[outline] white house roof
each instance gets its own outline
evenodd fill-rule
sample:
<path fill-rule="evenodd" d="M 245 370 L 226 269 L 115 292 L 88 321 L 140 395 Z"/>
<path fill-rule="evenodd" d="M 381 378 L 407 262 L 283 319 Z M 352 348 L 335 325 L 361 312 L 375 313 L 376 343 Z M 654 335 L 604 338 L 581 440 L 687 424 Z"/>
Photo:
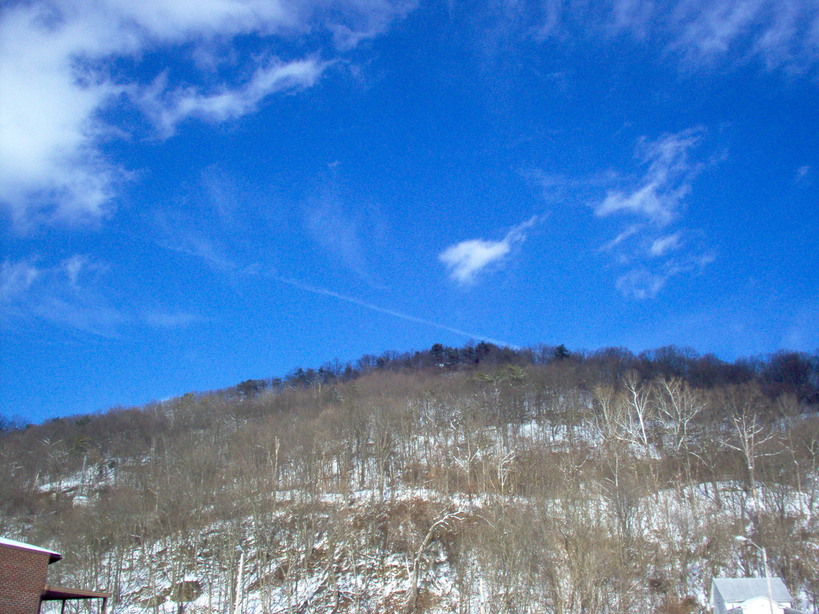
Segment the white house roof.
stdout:
<path fill-rule="evenodd" d="M 756 597 L 768 597 L 767 579 L 763 578 L 714 578 L 713 583 L 713 591 L 718 591 L 726 603 L 740 603 Z M 777 577 L 771 577 L 771 593 L 773 600 L 778 603 L 792 603 L 792 598 L 781 578 Z"/>
<path fill-rule="evenodd" d="M 18 541 L 0 537 L 0 546 L 4 546 L 48 554 L 50 558 L 49 563 L 61 560 L 62 555 L 56 552 Z"/>

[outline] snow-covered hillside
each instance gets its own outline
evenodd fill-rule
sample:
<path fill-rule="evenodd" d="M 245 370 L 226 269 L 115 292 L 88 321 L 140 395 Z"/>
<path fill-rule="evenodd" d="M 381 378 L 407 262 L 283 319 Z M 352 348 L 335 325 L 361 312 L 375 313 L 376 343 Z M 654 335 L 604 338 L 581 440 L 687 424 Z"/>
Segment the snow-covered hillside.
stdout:
<path fill-rule="evenodd" d="M 0 437 L 4 495 L 0 526 L 2 534 L 63 552 L 64 560 L 51 567 L 51 583 L 109 590 L 114 614 L 361 612 L 562 613 L 703 612 L 712 577 L 759 574 L 759 552 L 734 538 L 742 534 L 765 546 L 774 572 L 784 578 L 802 610 L 819 613 L 818 422 L 813 404 L 785 394 L 766 394 L 753 382 L 694 387 L 683 378 L 607 372 L 567 359 L 543 365 L 498 365 L 477 369 L 376 371 L 346 382 L 273 389 L 254 387 L 252 393 L 191 395 L 153 406 L 53 422 Z"/>

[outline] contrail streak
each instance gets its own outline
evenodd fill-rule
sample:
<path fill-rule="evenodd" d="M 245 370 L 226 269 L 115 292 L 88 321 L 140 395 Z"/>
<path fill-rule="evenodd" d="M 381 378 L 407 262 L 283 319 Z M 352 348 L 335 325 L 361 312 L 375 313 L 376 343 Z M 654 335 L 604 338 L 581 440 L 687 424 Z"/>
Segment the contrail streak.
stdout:
<path fill-rule="evenodd" d="M 509 347 L 513 349 L 520 349 L 516 345 L 479 334 L 465 331 L 429 320 L 394 310 L 381 307 L 377 305 L 321 287 L 311 285 L 301 281 L 272 273 L 272 277 L 280 282 L 317 295 L 326 296 L 365 308 L 369 310 L 388 315 L 407 321 L 439 329 L 470 339 L 479 339 L 496 345 Z"/>
<path fill-rule="evenodd" d="M 233 261 L 220 255 L 211 249 L 208 243 L 194 247 L 155 243 L 160 247 L 167 250 L 200 258 L 206 262 L 210 267 L 222 272 L 228 271 L 242 275 L 260 275 L 313 294 L 329 297 L 362 307 L 368 310 L 388 315 L 403 320 L 449 332 L 468 339 L 479 339 L 499 346 L 503 346 L 515 349 L 521 349 L 517 345 L 480 334 L 465 331 L 429 320 L 394 310 L 381 307 L 374 304 L 324 288 L 306 283 L 299 280 L 282 276 L 274 270 L 270 271 L 261 271 L 254 267 L 241 268 Z"/>

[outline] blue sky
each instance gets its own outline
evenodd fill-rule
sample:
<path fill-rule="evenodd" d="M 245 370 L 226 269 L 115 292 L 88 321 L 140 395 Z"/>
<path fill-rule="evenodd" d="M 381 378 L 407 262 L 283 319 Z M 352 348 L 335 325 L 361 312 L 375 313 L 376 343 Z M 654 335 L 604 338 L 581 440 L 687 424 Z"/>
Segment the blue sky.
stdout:
<path fill-rule="evenodd" d="M 636 351 L 674 344 L 729 359 L 787 349 L 814 351 L 819 345 L 819 8 L 815 0 L 527 1 L 253 0 L 11 0 L 0 9 L 0 210 L 2 216 L 0 413 L 29 420 L 128 406 L 359 356 L 484 340 L 511 345 L 564 344 L 573 350 L 622 345 Z"/>

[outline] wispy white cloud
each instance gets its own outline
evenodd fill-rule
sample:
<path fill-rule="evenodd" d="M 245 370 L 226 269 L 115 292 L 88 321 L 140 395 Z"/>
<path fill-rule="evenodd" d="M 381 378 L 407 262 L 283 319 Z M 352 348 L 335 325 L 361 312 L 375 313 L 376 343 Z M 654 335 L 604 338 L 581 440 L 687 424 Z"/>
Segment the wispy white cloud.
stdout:
<path fill-rule="evenodd" d="M 313 86 L 328 64 L 318 59 L 321 54 L 336 54 L 337 49 L 323 49 L 319 37 L 302 58 L 236 58 L 235 73 L 253 73 L 245 82 L 214 81 L 214 75 L 209 75 L 210 88 L 155 82 L 151 88 L 114 66 L 117 59 L 128 58 L 139 64 L 144 53 L 167 48 L 195 60 L 200 49 L 207 44 L 226 46 L 237 34 L 264 37 L 298 37 L 303 44 L 313 32 L 344 30 L 343 44 L 347 49 L 358 41 L 384 31 L 394 19 L 407 13 L 415 4 L 401 0 L 330 0 L 326 2 L 251 0 L 203 0 L 193 3 L 186 0 L 71 0 L 36 0 L 6 4 L 0 13 L 0 109 L 0 204 L 20 230 L 42 222 L 87 223 L 98 221 L 110 213 L 119 185 L 130 177 L 126 171 L 110 161 L 100 152 L 103 141 L 135 130 L 131 125 L 112 126 L 102 119 L 102 112 L 114 104 L 132 100 L 150 116 L 163 136 L 171 134 L 180 121 L 191 117 L 213 122 L 229 120 L 254 111 L 269 95 Z"/>
<path fill-rule="evenodd" d="M 702 0 L 681 0 L 668 16 L 666 23 L 674 37 L 669 44 L 669 49 L 680 51 L 688 62 L 696 64 L 718 61 L 725 57 L 742 60 L 759 58 L 768 70 L 783 68 L 790 72 L 803 72 L 816 66 L 819 56 L 815 29 L 819 19 L 819 6 L 811 0 L 721 0 L 717 2 Z"/>
<path fill-rule="evenodd" d="M 462 285 L 470 285 L 474 283 L 479 274 L 485 271 L 488 267 L 501 261 L 511 252 L 514 246 L 523 242 L 526 238 L 526 231 L 539 221 L 539 217 L 535 216 L 510 230 L 503 239 L 496 241 L 477 239 L 463 241 L 447 248 L 439 255 L 439 259 L 447 268 L 452 279 Z"/>
<path fill-rule="evenodd" d="M 618 276 L 616 283 L 617 289 L 624 295 L 630 298 L 641 300 L 654 299 L 672 278 L 686 274 L 700 274 L 714 259 L 713 254 L 705 253 L 696 255 L 687 255 L 662 261 L 659 265 L 652 268 L 646 265 L 640 265 Z"/>
<path fill-rule="evenodd" d="M 99 336 L 111 337 L 118 326 L 125 321 L 125 317 L 99 294 L 97 278 L 106 271 L 106 266 L 83 255 L 75 255 L 51 266 L 43 266 L 35 259 L 3 262 L 0 272 L 0 286 L 2 293 L 4 321 L 37 320 Z"/>
<path fill-rule="evenodd" d="M 615 238 L 605 244 L 601 248 L 602 251 L 610 251 L 625 242 L 625 241 L 641 232 L 645 228 L 645 224 L 634 224 L 629 226 L 618 234 Z"/>
<path fill-rule="evenodd" d="M 668 276 L 659 274 L 641 268 L 632 270 L 618 277 L 616 284 L 617 289 L 626 296 L 640 300 L 655 298 L 656 296 L 665 285 L 668 280 Z"/>
<path fill-rule="evenodd" d="M 670 222 L 673 218 L 677 203 L 681 195 L 673 192 L 662 194 L 658 192 L 659 187 L 657 183 L 650 182 L 629 193 L 618 191 L 610 192 L 602 203 L 595 208 L 596 216 L 603 217 L 616 213 L 631 213 L 641 215 L 658 224 L 664 225 Z"/>
<path fill-rule="evenodd" d="M 385 223 L 381 218 L 378 208 L 360 203 L 350 204 L 343 195 L 339 178 L 338 164 L 333 164 L 331 177 L 321 182 L 303 204 L 304 225 L 308 234 L 329 256 L 332 260 L 369 282 L 373 282 L 367 249 L 372 247 L 372 242 L 379 242 L 383 237 Z"/>
<path fill-rule="evenodd" d="M 176 239 L 174 243 L 170 245 L 171 249 L 178 252 L 190 255 L 203 260 L 213 269 L 221 271 L 232 271 L 236 269 L 236 263 L 229 257 L 225 255 L 216 241 L 207 235 L 194 230 L 190 230 L 184 229 L 175 235 Z"/>
<path fill-rule="evenodd" d="M 51 266 L 39 266 L 39 259 L 27 259 L 16 262 L 6 261 L 3 266 L 4 274 L 7 268 L 11 270 L 25 270 L 29 283 L 19 287 L 18 297 L 26 293 L 33 287 L 41 283 L 62 286 L 67 292 L 78 293 L 83 291 L 88 283 L 94 284 L 103 275 L 109 270 L 107 265 L 82 254 L 75 254 Z"/>
<path fill-rule="evenodd" d="M 487 9 L 495 19 L 488 37 L 497 47 L 499 33 L 509 36 L 526 36 L 538 39 L 566 40 L 591 39 L 608 42 L 612 38 L 628 37 L 640 45 L 648 45 L 658 49 L 664 57 L 677 57 L 684 68 L 695 69 L 720 63 L 731 65 L 757 60 L 765 70 L 783 70 L 789 73 L 803 73 L 815 70 L 819 64 L 819 5 L 813 0 L 675 0 L 670 2 L 657 0 L 613 0 L 609 2 L 566 2 L 562 0 L 524 1 L 487 3 Z"/>
<path fill-rule="evenodd" d="M 632 180 L 634 186 L 609 192 L 605 198 L 593 205 L 595 216 L 602 218 L 617 214 L 640 218 L 641 222 L 629 224 L 612 240 L 603 245 L 602 250 L 612 254 L 618 267 L 629 267 L 627 271 L 618 275 L 616 286 L 624 296 L 639 300 L 654 299 L 672 278 L 685 274 L 700 273 L 714 258 L 713 253 L 704 246 L 701 241 L 690 240 L 700 233 L 682 228 L 684 198 L 692 192 L 694 179 L 704 164 L 693 160 L 692 152 L 700 145 L 706 133 L 700 127 L 664 136 L 656 140 L 642 138 L 638 144 L 638 158 L 645 168 L 644 174 Z M 679 227 L 669 232 L 669 228 L 673 223 Z"/>
<path fill-rule="evenodd" d="M 812 170 L 809 165 L 804 165 L 799 167 L 796 171 L 795 175 L 796 179 L 796 183 L 800 185 L 807 185 L 811 183 Z"/>
<path fill-rule="evenodd" d="M 681 230 L 670 235 L 659 237 L 653 240 L 649 249 L 649 252 L 652 257 L 661 257 L 666 255 L 670 252 L 677 250 L 682 246 Z"/>
<path fill-rule="evenodd" d="M 7 260 L 0 264 L 0 322 L 12 328 L 22 322 L 44 322 L 56 327 L 108 338 L 117 337 L 124 326 L 142 325 L 154 328 L 182 328 L 201 321 L 199 317 L 185 312 L 154 310 L 139 314 L 126 311 L 116 307 L 107 292 L 106 277 L 110 269 L 107 264 L 82 254 L 76 254 L 53 264 L 44 264 L 37 257 L 17 261 Z"/>
<path fill-rule="evenodd" d="M 765 0 L 726 0 L 708 3 L 689 1 L 678 3 L 676 18 L 681 30 L 678 44 L 684 47 L 691 53 L 706 55 L 725 53 L 739 36 L 746 32 L 761 19 L 766 4 Z"/>
<path fill-rule="evenodd" d="M 326 21 L 328 30 L 332 33 L 335 46 L 342 51 L 346 51 L 358 45 L 363 41 L 374 38 L 384 33 L 390 26 L 392 21 L 397 17 L 405 15 L 415 9 L 419 2 L 414 0 L 337 0 L 325 3 L 331 15 Z M 308 6 L 318 4 L 305 0 L 304 4 Z M 336 13 L 336 17 L 332 17 L 332 13 Z M 346 11 L 346 16 L 341 15 Z"/>
<path fill-rule="evenodd" d="M 612 4 L 610 23 L 612 33 L 629 32 L 639 40 L 646 38 L 650 32 L 653 18 L 660 9 L 652 0 L 615 0 Z"/>
<path fill-rule="evenodd" d="M 165 311 L 149 311 L 143 313 L 140 317 L 149 327 L 159 329 L 183 329 L 195 324 L 207 321 L 200 316 L 188 312 L 180 311 L 167 312 Z"/>
<path fill-rule="evenodd" d="M 213 270 L 223 272 L 235 271 L 238 267 L 220 237 L 230 238 L 227 228 L 230 224 L 230 209 L 233 203 L 227 202 L 222 209 L 222 202 L 209 202 L 208 191 L 218 191 L 220 187 L 218 178 L 211 181 L 210 176 L 207 172 L 203 180 L 204 187 L 201 192 L 194 191 L 193 195 L 201 207 L 195 216 L 187 214 L 183 206 L 169 207 L 155 211 L 152 216 L 152 225 L 155 235 L 154 240 L 157 246 L 172 252 L 185 255 L 203 261 Z"/>
<path fill-rule="evenodd" d="M 694 182 L 699 172 L 711 163 L 698 151 L 706 137 L 706 130 L 698 127 L 653 139 L 642 137 L 636 145 L 637 172 L 597 174 L 587 179 L 565 178 L 530 172 L 530 178 L 542 184 L 546 201 L 586 202 L 598 220 L 613 228 L 615 235 L 596 250 L 611 260 L 606 266 L 617 270 L 615 286 L 623 295 L 636 300 L 644 300 L 656 298 L 674 277 L 700 273 L 717 257 L 707 246 L 701 232 L 687 227 L 685 223 L 686 198 L 693 192 Z"/>
<path fill-rule="evenodd" d="M 700 142 L 703 133 L 702 129 L 697 128 L 665 136 L 656 141 L 642 140 L 639 148 L 643 162 L 647 165 L 646 173 L 634 188 L 626 190 L 610 190 L 604 200 L 594 206 L 595 213 L 599 218 L 622 213 L 640 216 L 658 226 L 665 226 L 674 220 L 678 214 L 681 201 L 691 190 L 691 181 L 698 167 L 689 161 L 689 151 Z"/>
<path fill-rule="evenodd" d="M 0 267 L 0 300 L 4 306 L 11 305 L 26 293 L 41 273 L 37 267 L 32 263 L 28 261 L 10 262 L 12 261 L 4 261 Z"/>
<path fill-rule="evenodd" d="M 329 63 L 319 61 L 316 57 L 287 62 L 275 59 L 258 68 L 248 82 L 236 88 L 222 86 L 218 92 L 205 94 L 194 88 L 187 88 L 168 93 L 164 91 L 167 83 L 167 75 L 163 74 L 154 85 L 138 95 L 138 102 L 163 136 L 168 137 L 174 133 L 178 124 L 189 118 L 195 118 L 214 123 L 234 119 L 255 111 L 264 99 L 275 93 L 307 88 L 314 85 Z"/>

